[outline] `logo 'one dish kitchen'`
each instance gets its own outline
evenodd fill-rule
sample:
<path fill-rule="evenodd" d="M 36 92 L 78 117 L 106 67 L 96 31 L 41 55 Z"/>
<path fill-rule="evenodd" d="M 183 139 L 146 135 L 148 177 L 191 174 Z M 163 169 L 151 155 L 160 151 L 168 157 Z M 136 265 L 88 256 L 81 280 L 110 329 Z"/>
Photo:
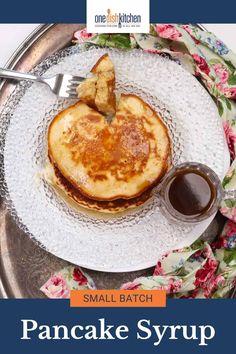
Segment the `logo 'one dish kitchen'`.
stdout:
<path fill-rule="evenodd" d="M 123 26 L 128 27 L 139 27 L 142 21 L 142 17 L 140 14 L 128 13 L 112 12 L 112 10 L 111 9 L 107 9 L 107 13 L 105 14 L 96 14 L 94 18 L 95 26 L 98 27 L 115 27 L 122 28 Z"/>
<path fill-rule="evenodd" d="M 150 27 L 150 7 L 149 0 L 104 0 L 100 1 L 96 0 L 87 0 L 86 4 L 87 26 L 87 31 L 90 33 L 109 33 L 107 34 L 116 33 L 149 33 Z"/>

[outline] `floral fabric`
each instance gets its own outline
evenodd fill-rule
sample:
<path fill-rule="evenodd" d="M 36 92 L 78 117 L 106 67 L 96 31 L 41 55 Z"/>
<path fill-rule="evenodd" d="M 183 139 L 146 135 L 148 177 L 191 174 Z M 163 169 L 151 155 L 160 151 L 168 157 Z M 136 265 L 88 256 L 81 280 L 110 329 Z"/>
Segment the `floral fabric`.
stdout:
<path fill-rule="evenodd" d="M 95 285 L 92 280 L 88 275 L 81 271 L 81 269 L 77 267 L 70 266 L 62 269 L 51 277 L 40 289 L 47 297 L 52 298 L 70 298 L 70 290 L 82 289 L 95 289 Z"/>
<path fill-rule="evenodd" d="M 236 224 L 228 220 L 218 240 L 210 245 L 208 243 L 196 241 L 191 247 L 175 250 L 163 255 L 156 265 L 153 276 L 149 277 L 143 277 L 136 279 L 132 282 L 123 285 L 122 289 L 165 289 L 169 295 L 175 298 L 220 298 L 228 296 L 230 292 L 236 285 Z"/>
<path fill-rule="evenodd" d="M 140 48 L 147 52 L 168 56 L 182 65 L 187 70 L 198 78 L 214 99 L 221 117 L 232 162 L 231 166 L 223 182 L 223 188 L 228 189 L 236 189 L 236 55 L 220 40 L 214 34 L 204 31 L 197 27 L 192 25 L 162 24 L 152 24 L 150 28 L 150 34 L 89 34 L 85 30 L 74 32 L 73 43 L 81 43 L 125 49 Z M 135 279 L 132 283 L 123 284 L 122 289 L 166 289 L 169 295 L 179 298 L 219 298 L 228 296 L 231 289 L 236 286 L 236 223 L 236 199 L 231 199 L 222 202 L 221 213 L 229 219 L 217 241 L 210 245 L 202 242 L 197 241 L 190 247 L 170 252 L 162 256 L 157 263 L 153 276 Z M 41 289 L 48 297 L 69 297 L 69 289 L 75 289 L 94 288 L 93 281 L 76 267 L 70 267 L 61 271 L 51 278 Z M 74 275 L 75 270 L 85 280 L 76 282 Z"/>

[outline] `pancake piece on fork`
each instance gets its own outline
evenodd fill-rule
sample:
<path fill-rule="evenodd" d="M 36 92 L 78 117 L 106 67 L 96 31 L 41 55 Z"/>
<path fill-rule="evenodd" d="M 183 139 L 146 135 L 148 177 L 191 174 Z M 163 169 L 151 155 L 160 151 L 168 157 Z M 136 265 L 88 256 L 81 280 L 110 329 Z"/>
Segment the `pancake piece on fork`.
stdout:
<path fill-rule="evenodd" d="M 115 113 L 116 109 L 116 98 L 114 90 L 115 90 L 115 71 L 114 66 L 108 54 L 104 54 L 91 69 L 92 77 L 87 79 L 80 84 L 77 89 L 78 96 L 80 100 L 102 113 L 107 115 L 111 115 Z"/>

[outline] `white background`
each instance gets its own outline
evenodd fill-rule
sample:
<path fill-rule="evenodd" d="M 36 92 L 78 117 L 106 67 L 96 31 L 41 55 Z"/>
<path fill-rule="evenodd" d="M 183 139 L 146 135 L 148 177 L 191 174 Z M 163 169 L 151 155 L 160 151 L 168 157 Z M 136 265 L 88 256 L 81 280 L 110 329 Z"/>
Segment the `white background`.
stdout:
<path fill-rule="evenodd" d="M 0 66 L 4 66 L 9 58 L 21 43 L 31 32 L 34 29 L 39 25 L 37 24 L 0 24 Z M 236 24 L 203 24 L 208 30 L 213 32 L 222 40 L 228 45 L 230 49 L 234 50 L 236 54 Z"/>

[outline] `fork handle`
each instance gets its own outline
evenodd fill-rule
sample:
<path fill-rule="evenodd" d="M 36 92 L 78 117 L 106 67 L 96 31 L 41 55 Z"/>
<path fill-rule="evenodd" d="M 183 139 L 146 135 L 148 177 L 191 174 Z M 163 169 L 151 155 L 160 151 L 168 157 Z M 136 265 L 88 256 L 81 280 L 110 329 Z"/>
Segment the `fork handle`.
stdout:
<path fill-rule="evenodd" d="M 33 81 L 43 82 L 42 78 L 39 77 L 31 74 L 25 73 L 20 72 L 6 69 L 2 68 L 0 68 L 0 77 L 4 78 L 8 78 L 17 80 L 21 80 L 23 79 Z"/>

